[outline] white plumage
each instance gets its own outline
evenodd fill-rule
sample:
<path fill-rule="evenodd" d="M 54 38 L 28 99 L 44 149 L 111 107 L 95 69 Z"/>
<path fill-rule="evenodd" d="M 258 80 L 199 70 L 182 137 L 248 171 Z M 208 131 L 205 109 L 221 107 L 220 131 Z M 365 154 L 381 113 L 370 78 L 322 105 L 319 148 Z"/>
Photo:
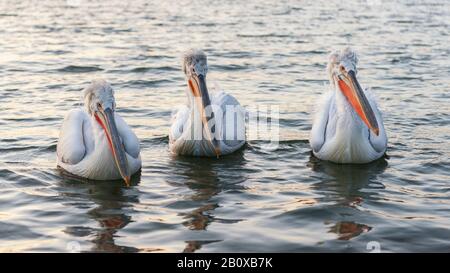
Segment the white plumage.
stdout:
<path fill-rule="evenodd" d="M 183 68 L 188 80 L 188 88 L 187 93 L 188 101 L 187 105 L 180 107 L 172 116 L 172 124 L 169 134 L 169 148 L 172 153 L 180 155 L 203 156 L 217 156 L 231 153 L 242 147 L 245 143 L 245 111 L 234 97 L 222 91 L 210 95 L 207 90 L 205 77 L 207 72 L 207 65 L 206 56 L 202 51 L 194 50 L 190 50 L 185 55 L 183 61 Z M 214 124 L 210 127 L 208 124 Z M 213 115 L 209 115 L 212 111 Z"/>
<path fill-rule="evenodd" d="M 98 107 L 102 109 L 111 109 L 117 133 L 121 142 L 118 147 L 118 150 L 123 149 L 126 160 L 122 160 L 128 164 L 128 176 L 137 172 L 141 167 L 139 140 L 127 124 L 115 111 L 115 104 L 113 92 L 110 86 L 105 81 L 97 80 L 92 83 L 85 91 L 85 109 L 74 109 L 69 112 L 64 121 L 61 129 L 57 149 L 57 158 L 58 166 L 70 173 L 80 177 L 97 180 L 109 180 L 125 178 L 121 173 L 115 159 L 112 147 L 114 143 L 109 144 L 108 135 L 109 130 L 105 130 L 95 116 L 99 111 Z M 113 129 L 110 134 L 115 134 Z M 119 154 L 120 150 L 115 152 Z"/>
<path fill-rule="evenodd" d="M 344 50 L 344 51 L 332 54 L 328 68 L 330 76 L 330 90 L 321 97 L 313 123 L 310 138 L 310 144 L 313 150 L 314 155 L 320 159 L 326 160 L 338 163 L 367 163 L 375 160 L 384 155 L 387 147 L 387 138 L 383 123 L 383 119 L 373 95 L 368 89 L 361 91 L 365 97 L 373 112 L 377 126 L 375 124 L 373 130 L 366 124 L 345 95 L 337 82 L 339 80 L 336 73 L 336 69 L 344 69 L 343 72 L 350 71 L 356 71 L 357 58 L 355 53 L 349 49 Z"/>
<path fill-rule="evenodd" d="M 242 147 L 245 143 L 245 111 L 234 97 L 222 91 L 212 94 L 211 99 L 211 103 L 216 121 L 216 128 L 219 141 L 219 148 L 222 155 L 230 154 Z M 179 108 L 172 117 L 172 124 L 169 135 L 169 140 L 170 151 L 176 154 L 184 155 L 203 156 L 216 156 L 215 150 L 207 139 L 196 140 L 192 140 L 192 135 L 196 135 L 202 131 L 202 122 L 195 122 L 195 117 L 200 114 L 195 111 L 200 111 L 195 107 L 187 105 Z M 231 114 L 236 118 L 233 120 L 227 120 L 227 106 L 232 106 L 230 110 L 236 112 Z M 232 134 L 232 138 L 227 138 L 227 132 Z"/>

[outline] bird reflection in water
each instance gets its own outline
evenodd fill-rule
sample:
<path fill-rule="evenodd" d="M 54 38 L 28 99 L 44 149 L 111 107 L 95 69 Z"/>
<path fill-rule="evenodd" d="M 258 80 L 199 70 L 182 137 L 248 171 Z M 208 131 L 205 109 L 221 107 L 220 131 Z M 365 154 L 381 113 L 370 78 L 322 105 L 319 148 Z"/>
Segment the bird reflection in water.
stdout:
<path fill-rule="evenodd" d="M 341 240 L 349 240 L 363 233 L 368 232 L 373 228 L 368 226 L 369 225 L 361 224 L 349 221 L 348 222 L 344 221 L 340 221 L 342 222 L 338 222 L 330 228 L 329 232 L 335 233 L 338 235 L 338 239 Z"/>
<path fill-rule="evenodd" d="M 314 184 L 313 188 L 322 195 L 321 202 L 325 203 L 330 202 L 344 208 L 349 210 L 349 213 L 341 214 L 341 218 L 350 218 L 354 212 L 352 209 L 356 209 L 365 202 L 370 201 L 376 201 L 378 195 L 377 191 L 384 189 L 384 185 L 376 178 L 384 172 L 388 165 L 387 161 L 383 158 L 367 164 L 337 164 L 320 160 L 312 155 L 307 165 L 317 174 L 320 182 Z M 342 240 L 349 240 L 373 229 L 368 225 L 347 220 L 338 220 L 326 221 L 325 224 L 330 225 L 329 232 L 337 234 L 337 239 Z"/>
<path fill-rule="evenodd" d="M 87 181 L 83 179 L 71 176 L 66 173 L 62 172 L 65 182 L 60 184 L 62 188 L 60 193 L 70 200 L 70 205 L 83 210 L 89 206 L 89 202 L 94 202 L 96 207 L 87 211 L 88 217 L 98 222 L 98 228 L 74 226 L 67 227 L 64 232 L 76 237 L 92 236 L 95 238 L 91 240 L 93 247 L 86 251 L 93 252 L 113 252 L 117 253 L 126 252 L 137 252 L 143 250 L 132 247 L 117 245 L 115 241 L 117 232 L 124 228 L 132 221 L 132 217 L 127 212 L 127 208 L 133 203 L 140 203 L 137 194 L 133 194 L 133 186 L 139 184 L 141 175 L 140 172 L 135 175 L 131 178 L 131 187 L 127 187 L 120 181 Z M 125 189 L 128 191 L 126 195 L 124 193 Z"/>
<path fill-rule="evenodd" d="M 213 222 L 230 223 L 230 224 L 242 221 L 239 219 L 219 219 L 214 216 L 214 210 L 221 206 L 214 197 L 224 190 L 235 189 L 245 189 L 239 184 L 247 180 L 243 174 L 242 169 L 245 164 L 244 153 L 242 150 L 235 153 L 219 158 L 200 158 L 176 156 L 172 157 L 174 167 L 188 182 L 182 185 L 187 186 L 193 193 L 185 197 L 199 207 L 189 212 L 178 214 L 186 220 L 182 224 L 190 230 L 197 231 L 206 231 L 209 225 Z M 206 244 L 223 241 L 220 239 L 212 239 L 210 240 L 192 240 L 186 241 L 186 245 L 183 252 L 194 252 Z M 168 183 L 174 186 L 180 186 L 179 182 L 169 182 Z"/>

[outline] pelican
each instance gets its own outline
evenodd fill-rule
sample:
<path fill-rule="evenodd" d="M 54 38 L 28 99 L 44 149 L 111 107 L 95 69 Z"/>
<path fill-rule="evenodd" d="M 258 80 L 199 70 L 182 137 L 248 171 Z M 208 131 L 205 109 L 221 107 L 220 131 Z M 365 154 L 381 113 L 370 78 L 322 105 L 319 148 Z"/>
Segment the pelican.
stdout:
<path fill-rule="evenodd" d="M 115 111 L 116 105 L 115 103 L 114 92 L 110 85 L 104 80 L 94 80 L 84 91 L 84 97 L 85 109 L 74 109 L 69 112 L 64 121 L 60 133 L 59 140 L 57 146 L 57 162 L 59 167 L 76 176 L 96 180 L 108 180 L 123 179 L 128 186 L 130 183 L 130 176 L 140 170 L 141 164 L 139 140 L 128 125 Z"/>
<path fill-rule="evenodd" d="M 320 101 L 319 107 L 314 119 L 310 137 L 310 143 L 313 153 L 317 158 L 337 163 L 367 163 L 375 160 L 384 155 L 387 147 L 387 138 L 383 123 L 383 119 L 373 95 L 368 89 L 363 90 L 356 77 L 358 57 L 351 47 L 331 54 L 328 62 L 327 69 L 330 80 L 330 89 Z"/>
<path fill-rule="evenodd" d="M 187 80 L 188 87 L 186 91 L 188 100 L 187 104 L 180 107 L 172 116 L 172 123 L 169 134 L 169 148 L 172 153 L 178 155 L 205 156 L 209 157 L 229 154 L 241 148 L 245 143 L 245 112 L 236 99 L 232 96 L 221 91 L 210 96 L 206 83 L 206 75 L 208 70 L 207 63 L 207 57 L 203 51 L 191 49 L 184 54 L 183 59 L 182 68 Z"/>

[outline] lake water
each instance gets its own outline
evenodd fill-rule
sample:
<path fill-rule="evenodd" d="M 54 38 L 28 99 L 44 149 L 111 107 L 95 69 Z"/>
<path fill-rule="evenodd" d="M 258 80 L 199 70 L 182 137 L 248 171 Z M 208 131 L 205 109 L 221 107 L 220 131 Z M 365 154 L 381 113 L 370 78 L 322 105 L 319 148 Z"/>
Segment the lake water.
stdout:
<path fill-rule="evenodd" d="M 0 252 L 58 252 L 75 251 L 98 252 L 368 252 L 372 250 L 386 252 L 450 251 L 450 46 L 450 3 L 445 0 L 391 2 L 383 0 L 339 1 L 163 1 L 92 1 L 80 0 L 58 1 L 0 1 Z M 168 150 L 168 133 L 171 111 L 186 100 L 185 92 L 186 84 L 181 68 L 181 55 L 186 49 L 200 47 L 208 54 L 209 67 L 208 82 L 232 94 L 247 108 L 262 105 L 279 107 L 280 142 L 277 151 L 265 150 L 266 138 L 252 139 L 241 152 L 219 158 L 207 159 L 172 156 Z M 360 58 L 359 79 L 362 85 L 372 88 L 382 109 L 389 140 L 388 158 L 366 165 L 337 165 L 319 161 L 311 157 L 308 140 L 314 106 L 327 84 L 325 68 L 329 52 L 348 45 L 357 50 Z M 142 172 L 127 189 L 121 182 L 82 182 L 65 177 L 56 169 L 56 145 L 62 120 L 69 110 L 81 105 L 81 90 L 96 77 L 106 78 L 115 89 L 118 111 L 132 127 L 141 141 Z"/>

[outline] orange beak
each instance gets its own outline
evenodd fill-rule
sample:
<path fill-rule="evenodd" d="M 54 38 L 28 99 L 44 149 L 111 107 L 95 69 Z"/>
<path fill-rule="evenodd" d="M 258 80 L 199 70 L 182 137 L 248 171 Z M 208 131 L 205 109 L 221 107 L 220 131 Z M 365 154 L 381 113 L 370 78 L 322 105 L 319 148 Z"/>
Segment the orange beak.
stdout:
<path fill-rule="evenodd" d="M 203 125 L 205 129 L 206 133 L 207 140 L 211 143 L 213 149 L 217 157 L 220 157 L 221 151 L 218 142 L 215 138 L 212 137 L 212 131 L 209 125 L 209 120 L 214 119 L 214 112 L 211 111 L 211 115 L 207 118 L 206 112 L 206 108 L 211 105 L 209 94 L 207 89 L 205 80 L 203 75 L 198 76 L 194 75 L 188 80 L 189 87 L 193 95 L 196 100 L 196 104 L 200 106 L 201 120 Z"/>
<path fill-rule="evenodd" d="M 356 78 L 355 72 L 351 70 L 348 72 L 344 72 L 343 74 L 336 76 L 336 80 L 341 91 L 355 111 L 361 119 L 375 135 L 379 136 L 379 128 L 377 120 L 373 111 L 359 83 Z"/>
<path fill-rule="evenodd" d="M 127 159 L 125 150 L 120 138 L 116 125 L 114 117 L 114 113 L 110 108 L 104 109 L 100 106 L 98 111 L 95 115 L 97 122 L 101 125 L 105 132 L 111 152 L 119 172 L 121 176 L 124 180 L 127 186 L 130 186 L 130 172 Z"/>

